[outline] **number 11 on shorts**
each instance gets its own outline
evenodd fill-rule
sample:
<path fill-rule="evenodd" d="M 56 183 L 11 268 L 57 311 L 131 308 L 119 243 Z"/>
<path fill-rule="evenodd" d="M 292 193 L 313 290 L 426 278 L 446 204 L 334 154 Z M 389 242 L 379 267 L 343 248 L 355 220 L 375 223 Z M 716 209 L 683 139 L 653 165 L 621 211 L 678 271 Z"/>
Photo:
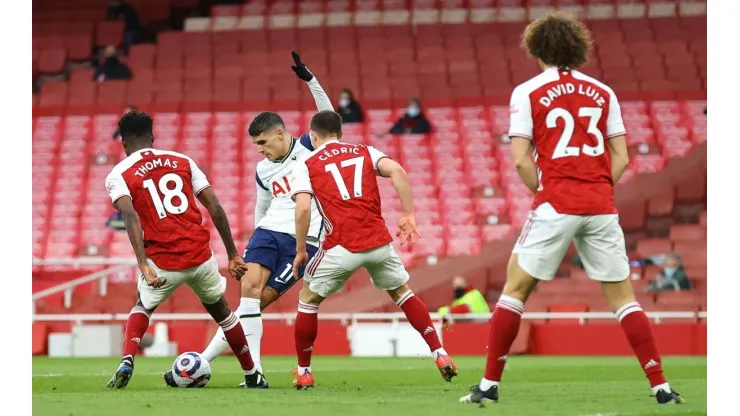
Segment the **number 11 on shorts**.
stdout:
<path fill-rule="evenodd" d="M 292 265 L 291 263 L 287 263 L 285 268 L 281 274 L 275 279 L 278 283 L 285 284 L 291 279 L 292 275 L 291 270 L 292 272 Z"/>

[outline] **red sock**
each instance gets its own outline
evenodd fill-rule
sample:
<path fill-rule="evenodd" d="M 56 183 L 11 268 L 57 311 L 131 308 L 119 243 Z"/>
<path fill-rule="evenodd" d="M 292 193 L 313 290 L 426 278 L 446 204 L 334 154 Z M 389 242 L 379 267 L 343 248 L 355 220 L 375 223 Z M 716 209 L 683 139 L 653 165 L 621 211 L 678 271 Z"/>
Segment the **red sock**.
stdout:
<path fill-rule="evenodd" d="M 510 296 L 502 295 L 497 304 L 490 322 L 490 327 L 488 349 L 486 366 L 484 377 L 486 380 L 498 382 L 500 381 L 508 356 L 509 351 L 518 333 L 521 320 L 521 316 L 524 307 L 523 302 Z"/>
<path fill-rule="evenodd" d="M 413 292 L 409 291 L 398 299 L 396 303 L 403 311 L 412 327 L 420 333 L 432 352 L 442 348 L 442 346 L 432 322 L 428 309 L 421 299 L 415 296 Z"/>
<path fill-rule="evenodd" d="M 250 371 L 254 370 L 254 363 L 251 356 L 243 329 L 237 317 L 232 313 L 223 322 L 219 322 L 219 326 L 223 329 L 224 335 L 230 347 L 234 353 L 244 371 Z"/>
<path fill-rule="evenodd" d="M 310 367 L 313 345 L 317 336 L 318 328 L 318 306 L 314 305 L 306 304 L 299 302 L 298 311 L 295 323 L 295 345 L 299 367 Z"/>
<path fill-rule="evenodd" d="M 624 306 L 617 311 L 616 315 L 641 365 L 652 387 L 662 384 L 667 382 L 662 369 L 662 361 L 656 345 L 650 322 L 648 318 L 637 302 L 633 302 Z"/>
<path fill-rule="evenodd" d="M 141 339 L 148 328 L 150 316 L 150 312 L 142 306 L 137 305 L 133 307 L 126 324 L 124 336 L 123 353 L 123 358 L 122 360 L 133 366 L 133 358 L 137 353 Z"/>

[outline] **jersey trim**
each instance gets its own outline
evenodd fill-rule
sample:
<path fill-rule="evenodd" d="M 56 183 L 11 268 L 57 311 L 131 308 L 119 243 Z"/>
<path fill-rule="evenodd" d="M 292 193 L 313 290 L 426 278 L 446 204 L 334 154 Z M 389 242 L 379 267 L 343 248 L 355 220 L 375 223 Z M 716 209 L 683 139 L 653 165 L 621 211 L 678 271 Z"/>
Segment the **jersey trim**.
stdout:
<path fill-rule="evenodd" d="M 288 151 L 285 156 L 284 156 L 280 159 L 275 161 L 274 163 L 278 163 L 282 164 L 283 163 L 288 159 L 295 148 L 295 145 L 297 141 L 294 137 L 291 137 L 291 145 Z"/>
<path fill-rule="evenodd" d="M 378 166 L 381 160 L 386 159 L 390 159 L 390 157 L 386 155 L 385 155 L 381 157 L 376 161 L 376 162 L 374 167 L 376 172 L 379 173 L 378 168 Z"/>
<path fill-rule="evenodd" d="M 308 134 L 303 134 L 300 138 L 300 142 L 304 147 L 310 151 L 314 151 L 315 150 L 311 142 L 310 135 Z"/>
<path fill-rule="evenodd" d="M 112 205 L 113 205 L 115 209 L 115 203 L 119 200 L 124 197 L 129 197 L 131 199 L 132 197 L 128 194 L 123 194 L 119 196 L 112 201 Z"/>
<path fill-rule="evenodd" d="M 266 191 L 270 192 L 269 191 L 269 190 L 263 183 L 259 177 L 258 173 L 255 173 L 255 177 L 257 185 Z"/>
<path fill-rule="evenodd" d="M 212 187 L 210 186 L 212 185 L 208 184 L 195 191 L 193 195 L 197 197 L 200 193 L 206 189 Z"/>
<path fill-rule="evenodd" d="M 623 132 L 611 134 L 612 135 L 607 135 L 607 137 L 605 138 L 609 139 L 620 136 L 628 134 L 624 130 Z"/>

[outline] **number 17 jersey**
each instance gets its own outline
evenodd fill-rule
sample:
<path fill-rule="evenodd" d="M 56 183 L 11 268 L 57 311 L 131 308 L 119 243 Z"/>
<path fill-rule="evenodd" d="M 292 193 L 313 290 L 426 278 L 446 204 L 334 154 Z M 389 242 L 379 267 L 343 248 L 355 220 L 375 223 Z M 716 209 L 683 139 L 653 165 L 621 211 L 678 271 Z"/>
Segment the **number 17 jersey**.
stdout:
<path fill-rule="evenodd" d="M 349 144 L 336 141 L 329 141 L 317 149 L 304 160 L 295 165 L 291 179 L 292 198 L 298 193 L 312 193 L 318 209 L 325 221 L 326 238 L 322 245 L 322 250 L 328 250 L 335 246 L 340 245 L 350 252 L 357 253 L 377 248 L 392 242 L 392 238 L 389 233 L 381 213 L 381 200 L 376 178 L 378 161 L 388 156 L 370 146 Z"/>
<path fill-rule="evenodd" d="M 538 170 L 539 183 L 532 209 L 549 202 L 558 213 L 576 215 L 596 215 L 617 213 L 613 198 L 614 193 L 608 139 L 626 134 L 618 101 L 612 89 L 606 85 L 578 71 L 565 71 L 553 67 L 516 87 L 511 96 L 509 137 L 523 137 L 533 141 L 534 157 Z"/>
<path fill-rule="evenodd" d="M 106 189 L 113 203 L 123 197 L 130 197 L 141 222 L 146 256 L 160 268 L 166 270 L 183 270 L 199 266 L 212 257 L 210 246 L 210 233 L 202 225 L 202 217 L 194 198 L 210 185 L 205 175 L 189 157 L 175 152 L 152 149 L 144 149 L 133 153 L 114 167 L 105 182 Z"/>

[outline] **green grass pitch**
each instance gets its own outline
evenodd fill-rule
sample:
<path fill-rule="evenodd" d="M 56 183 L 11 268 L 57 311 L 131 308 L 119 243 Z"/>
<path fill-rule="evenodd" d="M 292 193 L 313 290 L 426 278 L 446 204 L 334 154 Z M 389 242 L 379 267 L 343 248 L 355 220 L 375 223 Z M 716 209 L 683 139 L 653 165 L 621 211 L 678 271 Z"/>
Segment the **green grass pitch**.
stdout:
<path fill-rule="evenodd" d="M 201 389 L 174 389 L 165 386 L 160 374 L 171 365 L 173 359 L 138 358 L 133 378 L 126 390 L 110 391 L 104 387 L 118 364 L 118 359 L 69 359 L 33 358 L 33 414 L 58 416 L 175 415 L 233 416 L 240 415 L 327 415 L 415 416 L 448 415 L 577 416 L 672 415 L 679 414 L 706 415 L 707 401 L 706 358 L 666 357 L 664 367 L 673 387 L 685 397 L 687 404 L 659 406 L 649 395 L 649 386 L 635 359 L 630 357 L 512 357 L 507 365 L 499 403 L 484 406 L 458 404 L 458 398 L 468 392 L 469 387 L 479 381 L 485 364 L 484 357 L 457 357 L 460 375 L 450 383 L 444 383 L 430 358 L 374 358 L 316 357 L 312 365 L 317 383 L 314 390 L 297 391 L 292 388 L 290 371 L 296 360 L 292 357 L 267 357 L 262 361 L 271 388 L 267 390 L 243 390 L 235 387 L 243 378 L 234 357 L 226 356 L 213 362 L 213 375 L 208 387 Z"/>

